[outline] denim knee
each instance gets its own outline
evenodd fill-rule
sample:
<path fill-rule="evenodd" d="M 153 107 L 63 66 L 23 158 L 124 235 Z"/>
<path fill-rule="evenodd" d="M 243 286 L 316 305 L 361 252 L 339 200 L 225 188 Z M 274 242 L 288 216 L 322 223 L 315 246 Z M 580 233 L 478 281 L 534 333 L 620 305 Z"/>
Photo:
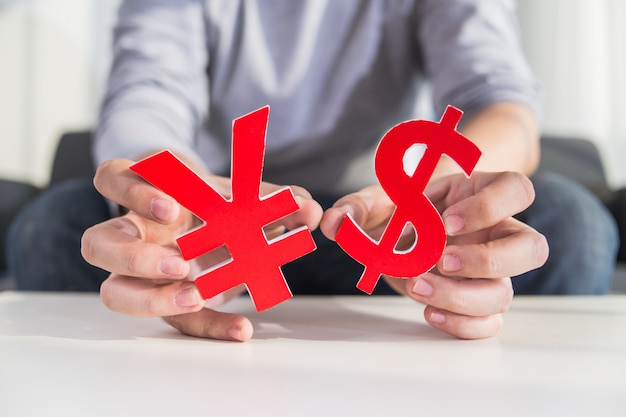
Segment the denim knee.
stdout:
<path fill-rule="evenodd" d="M 519 218 L 546 236 L 550 249 L 550 256 L 544 266 L 514 279 L 514 287 L 517 293 L 554 294 L 603 294 L 608 292 L 611 286 L 619 243 L 617 226 L 611 214 L 599 200 L 583 187 L 557 174 L 541 173 L 532 178 L 536 193 L 535 201 Z"/>
<path fill-rule="evenodd" d="M 80 254 L 80 242 L 83 232 L 89 227 L 110 217 L 109 210 L 105 200 L 100 196 L 89 180 L 72 180 L 60 184 L 45 191 L 22 210 L 10 226 L 7 236 L 7 258 L 10 275 L 15 279 L 16 288 L 20 290 L 57 291 L 97 291 L 101 282 L 106 278 L 107 273 L 86 263 Z"/>

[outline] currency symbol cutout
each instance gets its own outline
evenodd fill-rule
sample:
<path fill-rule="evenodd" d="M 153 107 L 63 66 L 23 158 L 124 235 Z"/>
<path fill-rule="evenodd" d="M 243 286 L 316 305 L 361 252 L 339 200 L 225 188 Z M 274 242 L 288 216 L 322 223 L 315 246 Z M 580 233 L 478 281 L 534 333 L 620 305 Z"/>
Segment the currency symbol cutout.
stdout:
<path fill-rule="evenodd" d="M 379 241 L 375 240 L 359 227 L 349 215 L 342 221 L 335 240 L 343 250 L 365 267 L 356 287 L 370 295 L 382 274 L 398 278 L 416 277 L 430 270 L 441 257 L 446 241 L 446 235 L 442 218 L 432 203 L 423 192 L 443 153 L 453 159 L 469 177 L 481 155 L 480 149 L 457 131 L 456 127 L 463 113 L 458 109 L 448 106 L 439 123 L 425 120 L 413 120 L 398 124 L 384 135 L 378 146 L 375 157 L 375 172 L 381 186 L 394 203 L 396 207 Z M 415 145 L 422 145 L 425 150 L 414 173 L 410 176 L 404 170 L 403 159 L 408 149 Z M 403 250 L 397 249 L 400 238 L 409 224 L 415 231 L 415 241 L 411 247 Z"/>
<path fill-rule="evenodd" d="M 269 108 L 267 106 L 233 121 L 232 135 L 231 198 L 227 199 L 167 150 L 156 154 L 132 165 L 131 169 L 150 183 L 172 197 L 203 221 L 203 225 L 177 238 L 177 242 L 184 258 L 188 261 L 226 245 L 231 259 L 202 272 L 195 281 L 203 298 L 208 299 L 240 284 L 245 284 L 257 310 L 262 311 L 293 297 L 291 292 L 279 267 L 317 249 L 307 226 L 299 227 L 271 240 L 267 239 L 263 227 L 299 209 L 291 189 L 287 187 L 260 198 L 260 189 L 264 157 Z"/>

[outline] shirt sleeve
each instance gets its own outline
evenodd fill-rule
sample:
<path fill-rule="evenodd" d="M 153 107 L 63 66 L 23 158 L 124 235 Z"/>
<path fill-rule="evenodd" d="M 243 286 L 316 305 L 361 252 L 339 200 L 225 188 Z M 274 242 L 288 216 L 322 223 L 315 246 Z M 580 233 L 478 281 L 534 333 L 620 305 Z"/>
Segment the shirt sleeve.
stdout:
<path fill-rule="evenodd" d="M 95 133 L 94 158 L 98 164 L 111 158 L 126 158 L 134 160 L 148 152 L 165 149 L 181 153 L 201 164 L 193 150 L 198 130 L 206 117 L 208 109 L 208 83 L 206 76 L 208 57 L 202 1 L 186 0 L 127 0 L 121 4 L 113 37 L 113 60 L 106 93 L 102 103 L 98 125 Z"/>
<path fill-rule="evenodd" d="M 488 105 L 504 101 L 518 102 L 526 105 L 534 111 L 539 121 L 541 110 L 541 88 L 531 71 L 523 53 L 514 0 L 424 0 L 418 5 L 418 40 L 425 70 L 432 83 L 433 105 L 436 114 L 442 114 L 448 104 L 453 105 L 463 110 L 469 117 Z"/>

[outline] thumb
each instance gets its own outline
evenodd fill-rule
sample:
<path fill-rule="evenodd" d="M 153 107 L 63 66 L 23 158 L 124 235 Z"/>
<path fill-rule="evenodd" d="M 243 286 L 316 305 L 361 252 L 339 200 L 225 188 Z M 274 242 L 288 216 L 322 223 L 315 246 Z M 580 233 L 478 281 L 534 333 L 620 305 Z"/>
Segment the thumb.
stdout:
<path fill-rule="evenodd" d="M 370 234 L 374 231 L 384 227 L 396 207 L 380 186 L 370 186 L 359 191 L 345 196 L 340 199 L 330 208 L 324 214 L 320 224 L 320 228 L 325 236 L 330 239 L 334 240 L 341 224 L 346 215 L 350 215 L 359 227 Z"/>

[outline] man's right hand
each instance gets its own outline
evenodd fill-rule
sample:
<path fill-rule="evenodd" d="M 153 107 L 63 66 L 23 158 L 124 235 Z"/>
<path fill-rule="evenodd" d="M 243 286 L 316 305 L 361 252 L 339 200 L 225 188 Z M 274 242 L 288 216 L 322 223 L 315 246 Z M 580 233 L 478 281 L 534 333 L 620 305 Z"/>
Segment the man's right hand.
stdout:
<path fill-rule="evenodd" d="M 90 263 L 112 273 L 102 284 L 100 293 L 102 301 L 109 309 L 129 315 L 146 317 L 161 316 L 168 323 L 183 333 L 195 336 L 224 340 L 245 341 L 252 337 L 253 331 L 251 322 L 242 315 L 219 312 L 208 307 L 217 307 L 243 292 L 243 286 L 236 287 L 217 296 L 205 303 L 192 279 L 201 271 L 226 260 L 229 256 L 226 250 L 217 250 L 191 261 L 184 261 L 176 243 L 175 238 L 199 224 L 197 218 L 168 195 L 149 184 L 128 168 L 134 163 L 129 160 L 115 159 L 103 163 L 99 166 L 94 179 L 95 188 L 106 198 L 129 210 L 125 214 L 94 226 L 85 231 L 82 240 L 82 255 Z M 304 224 L 313 230 L 317 227 L 322 215 L 322 209 L 311 197 L 307 191 L 299 187 L 291 187 L 301 209 L 265 229 L 269 236 L 277 235 L 285 228 L 292 229 Z M 216 189 L 228 198 L 230 192 L 230 179 L 200 173 Z M 263 182 L 261 194 L 265 195 L 282 187 Z"/>

